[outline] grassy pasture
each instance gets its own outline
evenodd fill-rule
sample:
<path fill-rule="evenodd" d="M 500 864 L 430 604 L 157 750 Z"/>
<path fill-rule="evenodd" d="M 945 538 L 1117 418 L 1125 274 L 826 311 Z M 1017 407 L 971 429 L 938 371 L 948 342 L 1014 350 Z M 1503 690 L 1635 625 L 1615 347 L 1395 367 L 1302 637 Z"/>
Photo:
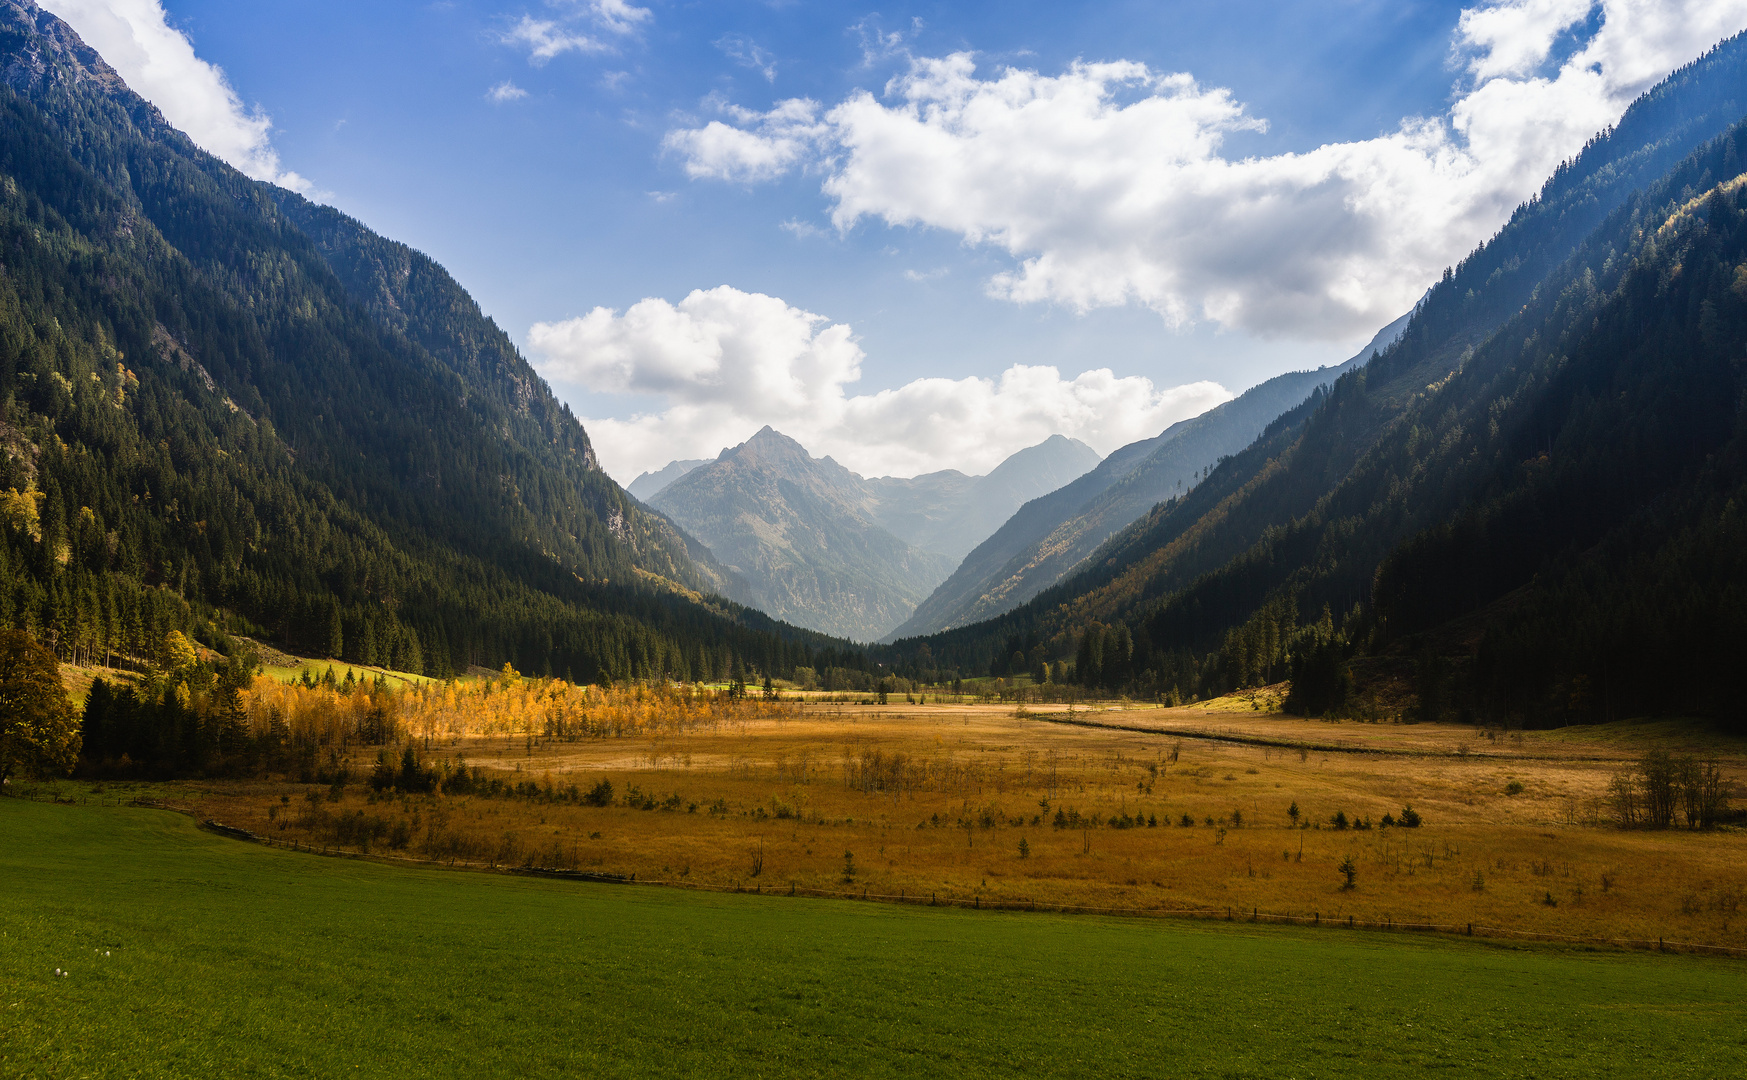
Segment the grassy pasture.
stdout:
<path fill-rule="evenodd" d="M 263 664 L 262 672 L 282 682 L 292 682 L 302 679 L 306 672 L 312 678 L 319 681 L 331 667 L 337 680 L 344 680 L 349 671 L 357 679 L 382 677 L 395 686 L 415 686 L 437 681 L 426 676 L 407 673 L 385 668 L 334 660 L 307 660 L 294 664 Z"/>
<path fill-rule="evenodd" d="M 354 1076 L 1401 1076 L 1437 1071 L 1466 1076 L 1741 1075 L 1747 1067 L 1747 967 L 1736 961 L 1364 933 L 963 911 L 571 883 L 326 859 L 221 839 L 168 812 L 3 800 L 0 812 L 0 1072 L 9 1077 Z"/>

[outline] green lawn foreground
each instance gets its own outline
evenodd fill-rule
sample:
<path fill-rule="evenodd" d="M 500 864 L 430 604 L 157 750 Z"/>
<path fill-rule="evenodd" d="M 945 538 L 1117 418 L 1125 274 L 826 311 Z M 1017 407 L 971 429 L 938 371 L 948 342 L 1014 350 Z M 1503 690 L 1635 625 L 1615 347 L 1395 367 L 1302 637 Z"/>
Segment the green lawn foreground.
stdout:
<path fill-rule="evenodd" d="M 966 911 L 557 882 L 477 873 L 402 868 L 277 851 L 215 836 L 168 812 L 0 801 L 0 1077 L 458 1076 L 831 1076 L 1218 1077 L 1747 1075 L 1747 962 L 1530 947 L 1376 933 Z"/>

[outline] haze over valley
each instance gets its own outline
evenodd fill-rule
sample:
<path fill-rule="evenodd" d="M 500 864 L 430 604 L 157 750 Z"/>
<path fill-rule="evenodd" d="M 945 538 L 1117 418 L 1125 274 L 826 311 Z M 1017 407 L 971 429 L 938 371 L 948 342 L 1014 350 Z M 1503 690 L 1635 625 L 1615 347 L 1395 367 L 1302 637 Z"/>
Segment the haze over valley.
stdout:
<path fill-rule="evenodd" d="M 1013 455 L 986 476 L 974 477 L 952 470 L 910 478 L 863 479 L 827 458 L 818 461 L 797 443 L 767 426 L 747 441 L 681 473 L 679 461 L 662 471 L 670 478 L 644 500 L 708 546 L 721 562 L 747 580 L 749 602 L 789 622 L 859 641 L 871 641 L 900 624 L 971 548 L 982 541 L 1023 503 L 1071 481 L 1098 463 L 1098 455 L 1084 444 L 1058 435 Z"/>

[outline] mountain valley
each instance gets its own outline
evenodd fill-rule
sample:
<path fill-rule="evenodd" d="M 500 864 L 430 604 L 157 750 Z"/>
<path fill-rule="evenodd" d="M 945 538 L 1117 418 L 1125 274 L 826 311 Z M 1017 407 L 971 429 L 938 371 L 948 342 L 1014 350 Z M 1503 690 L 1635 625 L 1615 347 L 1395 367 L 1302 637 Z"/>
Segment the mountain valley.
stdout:
<path fill-rule="evenodd" d="M 0 927 L 0 1074 L 27 1076 L 1088 1076 L 1744 1075 L 1738 966 L 1747 953 L 1747 713 L 1736 668 L 1747 638 L 1747 0 L 1484 0 L 1451 9 L 1284 4 L 788 5 L 199 3 L 194 0 L 0 0 Z"/>
<path fill-rule="evenodd" d="M 682 472 L 650 497 L 649 504 L 706 545 L 718 560 L 746 579 L 750 602 L 779 618 L 841 637 L 870 641 L 902 621 L 968 550 L 1026 499 L 1067 482 L 1099 463 L 1097 454 L 1080 442 L 1057 436 L 1014 454 L 984 477 L 971 477 L 951 470 L 907 478 L 863 478 L 827 459 L 814 459 L 799 444 L 767 427 L 739 446 L 725 450 L 716 461 L 687 470 L 677 461 L 656 475 Z"/>

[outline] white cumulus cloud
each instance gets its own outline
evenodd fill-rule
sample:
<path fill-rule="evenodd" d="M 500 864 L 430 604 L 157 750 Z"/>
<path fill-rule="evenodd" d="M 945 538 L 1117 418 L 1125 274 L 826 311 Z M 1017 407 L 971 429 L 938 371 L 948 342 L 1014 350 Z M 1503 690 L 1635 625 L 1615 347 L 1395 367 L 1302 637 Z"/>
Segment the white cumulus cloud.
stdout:
<path fill-rule="evenodd" d="M 486 96 L 488 100 L 496 104 L 501 104 L 525 98 L 529 95 L 526 90 L 517 86 L 511 80 L 507 80 L 494 86 L 487 92 Z"/>
<path fill-rule="evenodd" d="M 855 395 L 848 388 L 860 380 L 864 355 L 850 328 L 770 296 L 722 286 L 693 292 L 676 304 L 660 298 L 645 299 L 621 312 L 602 307 L 574 319 L 534 325 L 527 340 L 541 373 L 553 381 L 583 385 L 596 392 L 654 395 L 666 407 L 626 419 L 585 420 L 605 469 L 625 481 L 679 458 L 713 457 L 720 449 L 743 441 L 766 423 L 863 475 L 909 475 L 948 467 L 984 472 L 1012 453 L 1058 433 L 1081 439 L 1104 454 L 1230 398 L 1225 389 L 1209 381 L 1161 389 L 1142 376 L 1119 377 L 1106 368 L 1064 377 L 1057 367 L 1014 365 L 995 378 L 921 378 L 894 389 Z"/>
<path fill-rule="evenodd" d="M 1461 94 L 1444 116 L 1412 117 L 1378 137 L 1269 156 L 1232 158 L 1223 147 L 1232 134 L 1265 128 L 1230 91 L 1133 62 L 1075 63 L 1057 75 L 1011 68 L 981 73 L 972 53 L 914 59 L 877 95 L 859 90 L 832 107 L 797 98 L 760 113 L 718 104 L 727 118 L 669 132 L 664 145 L 694 178 L 754 183 L 797 169 L 818 170 L 835 224 L 845 230 L 864 220 L 942 229 L 1008 253 L 1015 264 L 987 282 L 991 294 L 1017 302 L 1050 302 L 1081 310 L 1134 303 L 1155 309 L 1173 326 L 1203 321 L 1260 335 L 1336 341 L 1367 332 L 1411 304 L 1430 281 L 1492 233 L 1552 170 L 1664 74 L 1747 25 L 1747 0 L 1509 0 L 1464 10 L 1451 41 L 1467 72 Z"/>
<path fill-rule="evenodd" d="M 790 99 L 763 113 L 736 107 L 712 98 L 705 103 L 726 113 L 733 123 L 713 120 L 699 128 L 675 130 L 664 137 L 664 148 L 682 155 L 686 171 L 691 177 L 746 182 L 768 179 L 790 170 L 830 135 L 830 126 L 818 118 L 819 104 L 809 99 Z"/>
<path fill-rule="evenodd" d="M 1546 61 L 1558 36 L 1587 18 L 1595 6 L 1595 0 L 1523 0 L 1519 2 L 1463 10 L 1459 19 L 1458 38 L 1473 50 L 1467 66 L 1480 79 L 1502 76 L 1523 76 L 1535 73 Z"/>
<path fill-rule="evenodd" d="M 297 173 L 284 169 L 270 141 L 271 120 L 260 108 L 246 108 L 222 69 L 199 58 L 187 36 L 170 26 L 160 0 L 42 0 L 40 6 L 64 20 L 124 78 L 131 89 L 155 105 L 170 123 L 188 135 L 198 145 L 253 178 L 298 191 L 309 192 L 311 184 Z"/>

